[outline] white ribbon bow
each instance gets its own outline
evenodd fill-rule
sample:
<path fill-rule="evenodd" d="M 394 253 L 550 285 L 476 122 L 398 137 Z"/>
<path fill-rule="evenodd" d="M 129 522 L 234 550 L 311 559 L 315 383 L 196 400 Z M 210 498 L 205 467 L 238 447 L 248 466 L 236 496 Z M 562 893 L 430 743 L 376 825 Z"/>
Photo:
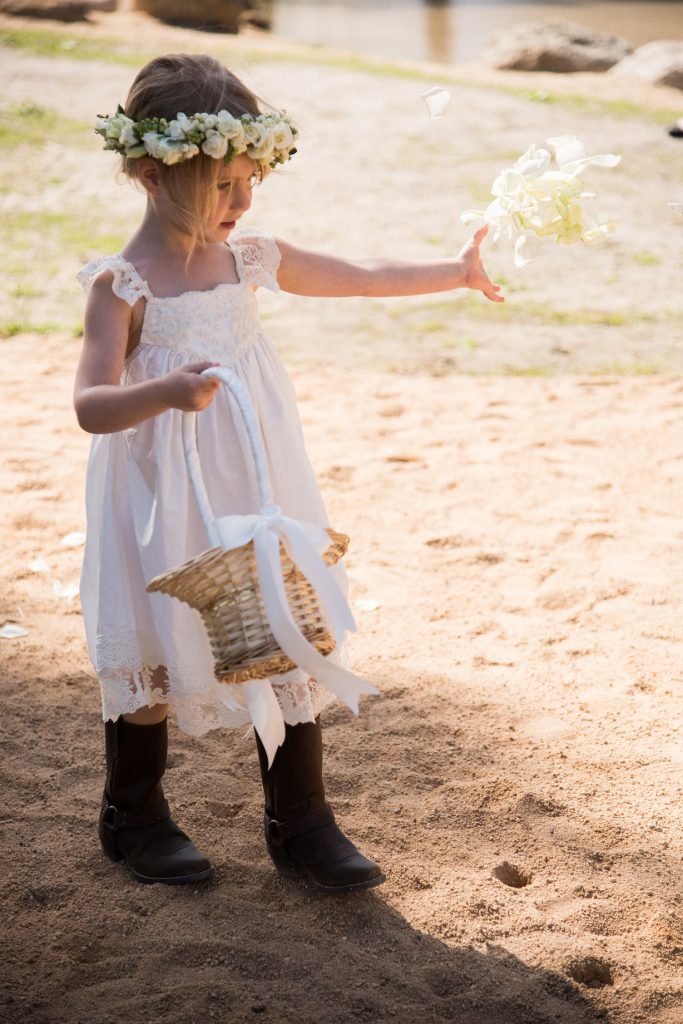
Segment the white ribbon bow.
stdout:
<path fill-rule="evenodd" d="M 215 520 L 215 527 L 223 550 L 232 550 L 253 541 L 259 580 L 267 619 L 277 643 L 293 662 L 335 693 L 357 715 L 359 710 L 358 702 L 361 694 L 378 694 L 378 690 L 369 682 L 334 664 L 316 650 L 303 636 L 293 616 L 287 600 L 280 557 L 280 540 L 289 556 L 317 593 L 323 611 L 338 645 L 345 630 L 356 631 L 356 625 L 345 598 L 321 556 L 332 541 L 324 529 L 314 524 L 296 520 L 282 514 L 278 506 L 269 503 L 263 507 L 260 514 L 226 516 Z M 262 680 L 244 684 L 245 700 L 255 727 L 267 751 L 269 767 L 285 736 L 285 727 L 280 706 L 268 682 Z"/>

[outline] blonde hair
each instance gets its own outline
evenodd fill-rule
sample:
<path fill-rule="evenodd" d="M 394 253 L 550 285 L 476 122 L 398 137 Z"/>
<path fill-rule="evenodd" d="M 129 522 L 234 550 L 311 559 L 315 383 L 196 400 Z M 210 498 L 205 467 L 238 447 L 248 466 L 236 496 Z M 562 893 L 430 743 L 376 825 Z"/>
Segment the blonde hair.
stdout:
<path fill-rule="evenodd" d="M 169 54 L 154 59 L 141 69 L 131 86 L 124 108 L 125 114 L 135 122 L 154 117 L 172 120 L 181 112 L 191 116 L 196 113 L 217 113 L 224 109 L 236 117 L 246 113 L 256 117 L 261 112 L 259 99 L 240 79 L 212 57 L 207 55 Z M 192 239 L 189 257 L 196 246 L 207 243 L 206 226 L 214 211 L 218 196 L 216 185 L 226 169 L 223 161 L 202 154 L 193 159 L 173 165 L 158 163 L 166 191 L 176 207 L 182 225 Z M 122 171 L 130 179 L 137 179 L 137 159 L 122 157 Z M 264 172 L 257 165 L 256 172 L 261 176 Z"/>

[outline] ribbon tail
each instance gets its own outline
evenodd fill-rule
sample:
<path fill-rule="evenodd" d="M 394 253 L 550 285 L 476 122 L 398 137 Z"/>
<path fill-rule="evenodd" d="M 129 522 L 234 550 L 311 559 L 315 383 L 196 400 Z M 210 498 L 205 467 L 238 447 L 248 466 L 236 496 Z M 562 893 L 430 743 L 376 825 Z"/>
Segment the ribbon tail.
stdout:
<path fill-rule="evenodd" d="M 284 520 L 282 539 L 288 554 L 292 560 L 307 579 L 318 595 L 320 603 L 333 631 L 336 643 L 341 644 L 345 630 L 355 632 L 357 627 L 349 606 L 339 586 L 332 576 L 328 567 L 315 549 L 302 527 L 294 520 Z"/>
<path fill-rule="evenodd" d="M 268 767 L 270 768 L 278 748 L 285 740 L 285 725 L 281 709 L 269 680 L 253 680 L 243 684 L 245 700 L 253 725 L 261 740 L 268 756 Z"/>
<path fill-rule="evenodd" d="M 379 694 L 378 690 L 367 681 L 332 663 L 318 652 L 299 631 L 289 608 L 282 576 L 279 552 L 279 537 L 265 528 L 258 529 L 254 537 L 254 546 L 260 583 L 266 614 L 273 633 L 281 648 L 292 661 L 337 695 L 357 715 L 359 711 L 359 698 L 361 694 Z"/>

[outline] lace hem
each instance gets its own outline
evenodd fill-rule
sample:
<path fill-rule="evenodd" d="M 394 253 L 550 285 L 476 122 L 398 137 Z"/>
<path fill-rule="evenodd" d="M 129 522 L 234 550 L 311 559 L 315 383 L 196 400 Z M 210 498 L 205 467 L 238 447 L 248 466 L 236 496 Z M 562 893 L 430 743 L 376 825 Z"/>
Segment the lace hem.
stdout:
<path fill-rule="evenodd" d="M 262 286 L 274 292 L 280 292 L 280 287 L 276 277 L 281 259 L 281 254 L 272 235 L 255 229 L 237 232 L 231 240 L 231 245 L 237 261 L 240 279 L 254 286 Z"/>
<path fill-rule="evenodd" d="M 140 707 L 167 703 L 174 711 L 179 729 L 191 735 L 200 736 L 215 728 L 251 725 L 251 718 L 244 702 L 242 685 L 222 684 L 213 677 L 195 676 L 177 669 L 166 667 L 164 658 L 152 650 L 157 645 L 148 636 L 144 658 L 139 655 L 141 635 L 98 638 L 96 671 L 101 685 L 103 720 L 116 719 L 119 715 L 135 713 Z M 269 678 L 286 723 L 292 725 L 311 721 L 336 698 L 332 692 L 300 669 Z M 348 668 L 347 650 L 343 647 L 330 656 L 330 661 Z"/>
<path fill-rule="evenodd" d="M 132 265 L 119 255 L 95 258 L 84 266 L 77 274 L 77 279 L 87 293 L 94 280 L 104 271 L 111 271 L 114 276 L 112 287 L 114 294 L 128 303 L 132 308 L 140 298 L 151 299 L 152 295 L 148 285 L 141 277 Z"/>

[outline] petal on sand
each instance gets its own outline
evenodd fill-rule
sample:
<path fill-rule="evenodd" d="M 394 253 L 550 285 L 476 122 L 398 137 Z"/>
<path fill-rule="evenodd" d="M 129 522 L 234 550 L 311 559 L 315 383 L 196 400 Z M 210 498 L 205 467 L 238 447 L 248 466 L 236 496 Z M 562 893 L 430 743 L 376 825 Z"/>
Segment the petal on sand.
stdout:
<path fill-rule="evenodd" d="M 82 546 L 85 543 L 86 533 L 78 531 L 69 534 L 62 538 L 60 542 L 61 546 L 72 547 Z"/>
<path fill-rule="evenodd" d="M 442 116 L 452 100 L 451 94 L 446 90 L 440 87 L 435 87 L 420 95 L 425 102 L 431 118 L 438 118 Z"/>
<path fill-rule="evenodd" d="M 3 625 L 0 629 L 0 638 L 5 639 L 14 639 L 28 635 L 28 630 L 22 627 L 10 623 Z"/>
<path fill-rule="evenodd" d="M 50 567 L 46 560 L 42 558 L 38 558 L 33 560 L 28 564 L 28 568 L 33 572 L 38 573 L 50 572 Z"/>
<path fill-rule="evenodd" d="M 78 583 L 71 583 L 63 584 L 56 580 L 53 583 L 53 590 L 56 596 L 64 599 L 70 601 L 79 593 L 79 587 Z"/>
<path fill-rule="evenodd" d="M 356 608 L 362 611 L 374 611 L 380 607 L 380 602 L 376 600 L 372 599 L 360 599 L 355 602 Z"/>

